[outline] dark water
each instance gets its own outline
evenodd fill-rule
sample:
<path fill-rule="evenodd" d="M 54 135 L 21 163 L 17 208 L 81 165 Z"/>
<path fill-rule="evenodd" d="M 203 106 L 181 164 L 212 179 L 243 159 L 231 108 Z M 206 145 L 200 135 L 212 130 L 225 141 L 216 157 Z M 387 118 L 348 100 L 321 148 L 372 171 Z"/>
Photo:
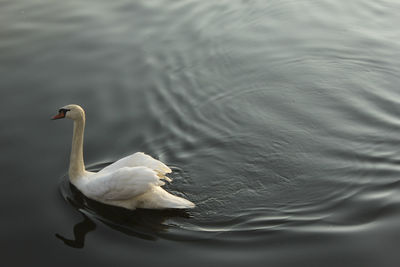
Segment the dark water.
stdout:
<path fill-rule="evenodd" d="M 0 104 L 1 230 L 2 266 L 205 266 L 399 266 L 400 228 L 400 35 L 400 3 L 396 1 L 333 1 L 192 1 L 133 0 L 97 1 L 2 0 L 0 4 Z M 167 189 L 196 203 L 196 209 L 185 211 L 128 211 L 99 204 L 84 197 L 66 181 L 72 127 L 71 121 L 49 121 L 61 105 L 78 103 L 86 109 L 87 121 L 85 145 L 85 159 L 89 169 L 96 170 L 128 154 L 143 151 L 173 166 L 173 182 Z"/>

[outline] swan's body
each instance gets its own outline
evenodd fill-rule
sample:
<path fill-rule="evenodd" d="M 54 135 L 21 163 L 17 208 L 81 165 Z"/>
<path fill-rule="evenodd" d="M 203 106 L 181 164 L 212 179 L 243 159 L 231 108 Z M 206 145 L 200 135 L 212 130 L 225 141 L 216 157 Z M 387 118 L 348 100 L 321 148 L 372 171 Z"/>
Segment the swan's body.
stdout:
<path fill-rule="evenodd" d="M 96 173 L 87 171 L 85 169 L 83 158 L 83 142 L 85 122 L 85 114 L 83 109 L 77 105 L 67 105 L 59 110 L 59 114 L 52 119 L 69 118 L 74 121 L 74 125 L 72 145 L 70 158 L 69 175 L 70 182 L 82 192 L 87 197 L 100 202 L 133 210 L 137 208 L 160 209 L 176 208 L 174 209 L 190 208 L 196 206 L 191 202 L 185 199 L 171 194 L 160 187 L 165 184 L 163 180 L 171 181 L 165 174 L 171 173 L 171 169 L 161 162 L 143 153 L 139 152 L 123 158 L 108 166 Z"/>

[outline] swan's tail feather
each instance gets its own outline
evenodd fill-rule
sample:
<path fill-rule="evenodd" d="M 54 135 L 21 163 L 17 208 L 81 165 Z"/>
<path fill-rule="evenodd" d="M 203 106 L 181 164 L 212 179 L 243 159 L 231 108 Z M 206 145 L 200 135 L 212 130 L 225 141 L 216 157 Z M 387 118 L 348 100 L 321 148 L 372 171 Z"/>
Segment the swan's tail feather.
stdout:
<path fill-rule="evenodd" d="M 147 192 L 141 196 L 138 202 L 138 208 L 162 209 L 187 209 L 194 208 L 195 204 L 190 201 L 180 197 L 171 194 L 160 187 L 156 185 L 153 189 Z"/>
<path fill-rule="evenodd" d="M 170 183 L 172 182 L 172 179 L 164 175 L 163 173 L 157 172 L 157 176 L 160 177 L 158 178 L 164 180 Z"/>
<path fill-rule="evenodd" d="M 194 208 L 195 206 L 195 204 L 190 201 L 183 198 L 172 195 L 175 198 L 171 198 L 166 201 L 162 204 L 163 206 L 163 208 L 180 209 L 187 209 Z"/>

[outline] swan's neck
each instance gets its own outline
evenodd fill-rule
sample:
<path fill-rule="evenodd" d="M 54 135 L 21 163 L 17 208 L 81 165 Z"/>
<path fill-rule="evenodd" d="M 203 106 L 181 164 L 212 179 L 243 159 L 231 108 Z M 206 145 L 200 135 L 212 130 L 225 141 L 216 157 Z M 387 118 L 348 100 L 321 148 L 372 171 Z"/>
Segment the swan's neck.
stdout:
<path fill-rule="evenodd" d="M 84 136 L 85 118 L 83 117 L 78 120 L 74 120 L 74 124 L 72 144 L 70 159 L 69 175 L 71 182 L 75 181 L 75 180 L 84 175 L 85 171 L 83 156 L 83 142 Z"/>

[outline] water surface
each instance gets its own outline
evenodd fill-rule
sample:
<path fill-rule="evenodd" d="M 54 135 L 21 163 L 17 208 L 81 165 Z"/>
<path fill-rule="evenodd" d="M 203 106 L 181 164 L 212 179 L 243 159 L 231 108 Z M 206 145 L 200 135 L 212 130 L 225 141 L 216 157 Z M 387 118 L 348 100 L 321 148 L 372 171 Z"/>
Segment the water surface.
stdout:
<path fill-rule="evenodd" d="M 181 266 L 346 266 L 397 266 L 400 235 L 400 155 L 398 151 L 400 122 L 400 30 L 400 4 L 395 1 L 233 1 L 104 1 L 5 1 L 0 2 L 0 101 L 1 107 L 0 156 L 2 195 L 1 246 L 4 251 L 2 262 L 8 266 L 111 266 L 156 266 L 162 264 Z M 85 161 L 89 169 L 98 170 L 122 157 L 141 150 L 172 166 L 174 183 L 165 186 L 168 191 L 196 202 L 196 209 L 184 211 L 128 211 L 103 205 L 87 199 L 68 183 L 67 173 L 72 125 L 69 121 L 49 121 L 61 105 L 78 103 L 86 109 Z"/>

